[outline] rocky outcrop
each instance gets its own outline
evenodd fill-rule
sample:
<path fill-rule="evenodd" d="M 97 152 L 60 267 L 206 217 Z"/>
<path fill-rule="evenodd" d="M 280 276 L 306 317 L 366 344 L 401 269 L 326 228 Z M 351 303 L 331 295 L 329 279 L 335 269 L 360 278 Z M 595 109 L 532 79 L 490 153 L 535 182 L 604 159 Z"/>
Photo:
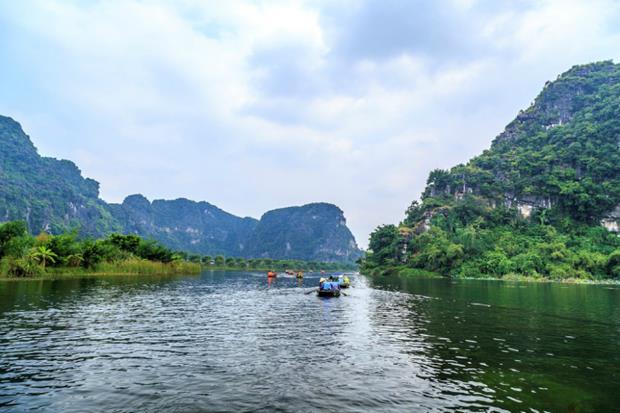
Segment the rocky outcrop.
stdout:
<path fill-rule="evenodd" d="M 57 232 L 80 225 L 82 234 L 86 236 L 95 236 L 101 233 L 121 230 L 122 228 L 111 216 L 105 202 L 98 198 L 100 185 L 94 180 L 82 177 L 80 170 L 73 162 L 40 156 L 29 138 L 22 129 L 20 124 L 11 118 L 0 116 L 0 217 L 1 221 L 16 220 L 25 221 L 31 232 L 37 233 L 43 230 L 51 232 Z"/>
<path fill-rule="evenodd" d="M 478 205 L 516 209 L 522 218 L 532 218 L 537 210 L 553 209 L 553 218 L 565 217 L 590 226 L 599 222 L 610 230 L 617 231 L 618 221 L 612 211 L 620 202 L 620 124 L 617 120 L 620 116 L 620 65 L 607 61 L 574 67 L 547 84 L 531 105 L 519 114 L 492 143 L 491 148 L 466 163 L 447 170 L 431 171 L 422 199 L 435 199 L 429 203 L 432 208 L 442 204 L 457 204 L 473 198 Z"/>
<path fill-rule="evenodd" d="M 346 220 L 342 211 L 335 205 L 324 203 L 314 203 L 302 206 L 285 208 L 270 211 L 263 215 L 248 241 L 248 248 L 246 252 L 247 256 L 272 258 L 279 257 L 294 259 L 325 261 L 354 261 L 360 257 L 361 253 L 352 234 L 346 225 Z"/>
<path fill-rule="evenodd" d="M 226 212 L 207 202 L 197 202 L 186 199 L 168 200 L 156 200 L 151 203 L 140 194 L 127 197 L 122 204 L 110 205 L 114 217 L 123 224 L 125 232 L 134 233 L 142 236 L 156 239 L 168 246 L 176 249 L 196 253 L 216 255 L 241 256 L 245 254 L 245 243 L 256 226 L 258 221 L 252 218 L 241 218 Z"/>
<path fill-rule="evenodd" d="M 582 102 L 581 96 L 592 93 L 592 85 L 584 82 L 578 82 L 579 79 L 595 77 L 599 79 L 598 85 L 610 85 L 617 84 L 620 80 L 614 62 L 606 61 L 585 65 L 579 65 L 560 75 L 556 81 L 546 83 L 542 91 L 529 108 L 520 112 L 517 116 L 494 141 L 495 144 L 516 139 L 525 134 L 531 134 L 540 131 L 546 131 L 569 123 L 581 108 Z"/>
<path fill-rule="evenodd" d="M 620 233 L 620 204 L 615 209 L 604 217 L 601 221 L 601 225 L 610 231 Z"/>

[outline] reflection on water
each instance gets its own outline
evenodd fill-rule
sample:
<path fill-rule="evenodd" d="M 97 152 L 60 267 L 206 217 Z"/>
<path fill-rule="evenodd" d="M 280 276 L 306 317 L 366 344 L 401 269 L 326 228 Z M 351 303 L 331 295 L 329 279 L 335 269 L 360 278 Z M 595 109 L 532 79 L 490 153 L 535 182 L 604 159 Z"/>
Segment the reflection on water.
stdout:
<path fill-rule="evenodd" d="M 620 380 L 620 292 L 616 287 L 507 283 L 404 278 L 354 279 L 346 297 L 327 299 L 304 293 L 317 284 L 319 275 L 307 274 L 304 279 L 280 276 L 268 281 L 263 273 L 207 272 L 198 277 L 113 277 L 0 283 L 0 410 L 19 412 L 36 408 L 43 412 L 114 411 L 346 411 L 546 411 L 604 412 L 618 410 L 615 386 Z"/>

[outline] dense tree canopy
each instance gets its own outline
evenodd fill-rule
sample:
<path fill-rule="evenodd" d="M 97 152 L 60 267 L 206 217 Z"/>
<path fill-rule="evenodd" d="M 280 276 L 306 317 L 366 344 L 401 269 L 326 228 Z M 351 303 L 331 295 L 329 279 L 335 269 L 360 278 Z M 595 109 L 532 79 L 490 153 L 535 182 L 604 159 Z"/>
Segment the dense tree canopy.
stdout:
<path fill-rule="evenodd" d="M 608 61 L 573 68 L 553 82 L 548 83 L 530 108 L 520 113 L 495 140 L 490 148 L 464 165 L 459 165 L 449 170 L 435 170 L 430 173 L 421 202 L 414 201 L 407 210 L 400 228 L 389 226 L 380 227 L 370 236 L 371 251 L 363 262 L 366 269 L 392 265 L 403 265 L 458 276 L 478 277 L 482 276 L 501 277 L 511 273 L 558 278 L 618 277 L 619 236 L 599 226 L 599 222 L 620 205 L 620 66 Z"/>

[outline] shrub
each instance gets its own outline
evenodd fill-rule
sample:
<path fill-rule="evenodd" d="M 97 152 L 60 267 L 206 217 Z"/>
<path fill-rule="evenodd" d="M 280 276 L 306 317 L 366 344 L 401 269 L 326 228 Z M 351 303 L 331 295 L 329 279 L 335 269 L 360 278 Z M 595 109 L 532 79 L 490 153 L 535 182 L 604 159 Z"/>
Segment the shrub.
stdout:
<path fill-rule="evenodd" d="M 43 268 L 26 258 L 17 258 L 9 256 L 3 258 L 0 262 L 0 273 L 6 276 L 13 277 L 26 277 L 39 275 L 44 272 Z"/>

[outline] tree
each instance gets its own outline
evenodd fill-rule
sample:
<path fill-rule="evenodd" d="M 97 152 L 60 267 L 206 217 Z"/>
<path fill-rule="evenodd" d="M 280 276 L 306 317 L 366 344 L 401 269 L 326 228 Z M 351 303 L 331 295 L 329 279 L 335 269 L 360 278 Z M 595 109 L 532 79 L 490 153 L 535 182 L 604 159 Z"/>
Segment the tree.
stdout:
<path fill-rule="evenodd" d="M 143 240 L 139 236 L 135 235 L 112 234 L 107 238 L 112 244 L 117 246 L 121 250 L 129 252 L 133 254 L 137 254 L 139 246 Z"/>
<path fill-rule="evenodd" d="M 607 260 L 606 269 L 608 273 L 614 277 L 620 277 L 620 249 L 617 249 L 609 255 Z"/>
<path fill-rule="evenodd" d="M 369 248 L 371 252 L 368 257 L 369 261 L 376 265 L 385 265 L 394 264 L 397 259 L 397 247 L 399 243 L 399 232 L 395 225 L 384 225 L 379 227 L 370 235 Z"/>
<path fill-rule="evenodd" d="M 190 254 L 188 258 L 189 261 L 195 263 L 199 263 L 202 261 L 202 257 L 200 255 L 194 254 Z"/>
<path fill-rule="evenodd" d="M 83 255 L 79 253 L 75 253 L 77 254 L 72 254 L 66 257 L 65 260 L 66 264 L 71 267 L 79 267 L 82 263 L 84 260 Z"/>
<path fill-rule="evenodd" d="M 414 200 L 410 205 L 405 212 L 405 216 L 404 225 L 413 225 L 421 220 L 423 215 L 423 210 L 421 206 L 417 200 Z"/>
<path fill-rule="evenodd" d="M 30 253 L 31 257 L 36 261 L 41 264 L 44 270 L 47 262 L 54 263 L 58 257 L 55 253 L 45 246 L 39 246 Z"/>
<path fill-rule="evenodd" d="M 172 262 L 174 253 L 169 249 L 163 246 L 156 241 L 152 240 L 140 240 L 138 247 L 136 249 L 136 255 L 147 260 L 158 261 L 165 263 Z"/>
<path fill-rule="evenodd" d="M 224 256 L 220 255 L 219 255 L 215 257 L 215 265 L 218 266 L 223 266 L 225 262 L 225 260 Z"/>
<path fill-rule="evenodd" d="M 17 238 L 21 238 L 26 237 L 28 233 L 27 230 L 26 223 L 22 221 L 15 221 L 9 222 L 0 225 L 0 257 L 7 255 L 11 255 L 19 252 L 13 250 L 16 248 L 11 248 L 11 241 Z"/>

